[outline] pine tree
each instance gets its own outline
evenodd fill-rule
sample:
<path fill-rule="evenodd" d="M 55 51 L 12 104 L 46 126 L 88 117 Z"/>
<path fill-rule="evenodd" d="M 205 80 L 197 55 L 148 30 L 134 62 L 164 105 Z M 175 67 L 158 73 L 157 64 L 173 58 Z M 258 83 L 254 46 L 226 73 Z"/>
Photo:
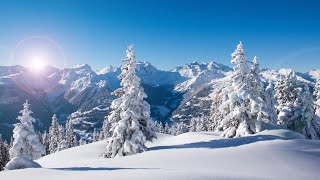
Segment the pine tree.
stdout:
<path fill-rule="evenodd" d="M 314 103 L 315 117 L 315 123 L 317 127 L 318 133 L 319 135 L 320 133 L 320 78 L 318 79 L 317 79 L 314 89 L 313 95 L 314 99 Z"/>
<path fill-rule="evenodd" d="M 99 134 L 96 129 L 95 127 L 94 130 L 94 131 L 92 135 L 93 141 L 94 142 L 100 141 L 99 140 Z"/>
<path fill-rule="evenodd" d="M 79 143 L 80 146 L 83 145 L 87 144 L 87 142 L 84 138 L 80 138 Z"/>
<path fill-rule="evenodd" d="M 300 118 L 304 125 L 304 127 L 302 130 L 302 134 L 303 134 L 309 139 L 319 139 L 319 137 L 317 133 L 317 130 L 315 120 L 315 114 L 313 106 L 313 98 L 310 92 L 309 86 L 306 82 L 304 85 L 304 90 L 300 96 L 297 98 L 299 98 L 298 102 L 302 108 L 300 109 L 302 110 L 301 114 L 301 118 Z"/>
<path fill-rule="evenodd" d="M 196 132 L 199 132 L 208 131 L 208 125 L 207 127 L 208 122 L 206 117 L 202 116 L 203 117 L 198 117 L 196 121 L 197 122 L 196 127 Z"/>
<path fill-rule="evenodd" d="M 301 133 L 304 126 L 304 123 L 300 118 L 302 106 L 300 102 L 299 101 L 299 96 L 303 93 L 303 89 L 298 86 L 296 76 L 294 72 L 290 71 L 289 73 L 283 76 L 281 76 L 277 83 L 275 87 L 276 91 L 275 96 L 278 103 L 277 109 L 278 119 L 277 123 L 294 131 L 300 132 Z"/>
<path fill-rule="evenodd" d="M 266 105 L 268 113 L 270 116 L 270 123 L 274 125 L 275 125 L 277 120 L 276 107 L 277 103 L 275 98 L 275 94 L 274 87 L 271 81 L 269 81 L 269 83 L 265 90 L 265 96 L 264 101 Z"/>
<path fill-rule="evenodd" d="M 9 149 L 9 145 L 4 141 L 2 139 L 0 134 L 0 171 L 4 170 L 5 165 L 10 161 Z"/>
<path fill-rule="evenodd" d="M 218 128 L 219 129 L 223 130 L 222 136 L 227 137 L 240 137 L 249 134 L 255 133 L 256 129 L 255 124 L 255 120 L 252 116 L 251 110 L 250 93 L 250 84 L 248 84 L 248 77 L 249 69 L 247 63 L 245 59 L 245 55 L 242 43 L 240 42 L 237 47 L 234 53 L 231 54 L 232 58 L 231 63 L 235 64 L 234 71 L 232 75 L 232 85 L 225 87 L 222 91 L 222 96 L 226 96 L 226 101 L 222 103 L 219 109 L 221 112 L 227 114 L 223 119 L 220 124 Z"/>
<path fill-rule="evenodd" d="M 163 125 L 161 121 L 157 122 L 155 122 L 155 126 L 156 132 L 160 133 L 164 133 L 164 129 Z"/>
<path fill-rule="evenodd" d="M 65 124 L 66 129 L 66 133 L 65 137 L 66 143 L 67 148 L 69 148 L 73 147 L 73 138 L 74 134 L 73 129 L 73 125 L 71 121 L 71 120 L 67 121 L 66 122 L 66 126 Z"/>
<path fill-rule="evenodd" d="M 189 128 L 189 132 L 196 132 L 197 128 L 196 130 L 197 122 L 195 117 L 192 117 L 190 121 Z"/>
<path fill-rule="evenodd" d="M 268 105 L 264 102 L 268 101 L 266 93 L 264 90 L 263 84 L 261 80 L 260 69 L 260 65 L 257 57 L 255 56 L 253 60 L 252 67 L 248 76 L 249 92 L 248 99 L 249 97 L 251 108 L 251 112 L 252 118 L 255 123 L 256 128 L 255 132 L 260 132 L 263 128 L 264 130 L 263 124 L 270 123 L 272 123 L 272 114 L 269 113 Z"/>
<path fill-rule="evenodd" d="M 52 118 L 52 122 L 50 127 L 49 130 L 49 149 L 50 153 L 53 153 L 58 151 L 59 145 L 59 125 L 58 120 L 55 114 L 54 114 Z"/>
<path fill-rule="evenodd" d="M 119 76 L 121 88 L 117 89 L 113 94 L 119 97 L 113 101 L 111 107 L 113 110 L 108 117 L 108 121 L 113 124 L 112 130 L 113 134 L 108 143 L 106 157 L 115 157 L 116 155 L 123 156 L 139 153 L 146 151 L 145 143 L 148 141 L 152 141 L 156 136 L 150 116 L 150 105 L 143 99 L 148 98 L 143 89 L 140 85 L 140 78 L 136 74 L 136 69 L 137 69 L 133 47 L 129 46 L 127 50 L 127 55 L 124 64 L 121 68 L 122 72 Z"/>
<path fill-rule="evenodd" d="M 106 118 L 103 123 L 102 130 L 102 132 L 100 136 L 100 140 L 109 139 L 107 138 L 111 137 L 112 134 L 111 129 L 112 126 L 108 119 L 109 118 Z"/>
<path fill-rule="evenodd" d="M 59 125 L 59 129 L 58 140 L 58 147 L 57 151 L 60 151 L 68 148 L 67 143 L 65 137 L 65 128 L 61 125 Z"/>
<path fill-rule="evenodd" d="M 78 140 L 76 134 L 74 134 L 72 142 L 72 147 L 75 147 L 79 145 Z"/>
<path fill-rule="evenodd" d="M 182 122 L 177 123 L 176 126 L 176 131 L 174 135 L 177 135 L 185 133 L 189 130 L 188 129 L 185 123 L 181 121 Z"/>
<path fill-rule="evenodd" d="M 21 169 L 31 167 L 39 167 L 41 166 L 32 160 L 34 160 L 39 158 L 45 154 L 45 150 L 44 146 L 40 143 L 39 139 L 40 139 L 36 133 L 32 124 L 35 120 L 31 115 L 32 111 L 29 109 L 30 105 L 27 100 L 23 105 L 24 109 L 20 111 L 21 115 L 16 119 L 20 120 L 20 123 L 15 124 L 15 127 L 13 131 L 13 136 L 14 140 L 13 145 L 9 151 L 10 155 L 10 160 L 6 166 L 7 170 L 17 169 Z"/>
<path fill-rule="evenodd" d="M 170 128 L 168 123 L 167 122 L 165 123 L 164 132 L 165 134 L 169 134 L 169 130 Z"/>
<path fill-rule="evenodd" d="M 46 155 L 50 154 L 49 147 L 49 138 L 50 138 L 48 133 L 45 131 L 42 135 L 42 142 L 45 148 L 46 153 L 44 154 Z"/>

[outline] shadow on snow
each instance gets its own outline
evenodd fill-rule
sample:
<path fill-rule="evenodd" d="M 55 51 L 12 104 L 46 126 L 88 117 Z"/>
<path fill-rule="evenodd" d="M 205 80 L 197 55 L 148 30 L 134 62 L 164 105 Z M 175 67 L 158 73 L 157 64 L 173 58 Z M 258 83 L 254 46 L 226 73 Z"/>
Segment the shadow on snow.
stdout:
<path fill-rule="evenodd" d="M 235 147 L 239 146 L 253 143 L 261 141 L 277 140 L 281 139 L 283 140 L 284 138 L 278 136 L 270 135 L 259 135 L 255 136 L 250 136 L 237 138 L 223 139 L 218 139 L 205 142 L 198 142 L 186 144 L 179 145 L 165 146 L 157 146 L 149 148 L 147 149 L 150 151 L 166 149 L 175 149 L 194 148 L 213 148 L 211 149 L 222 148 Z"/>
<path fill-rule="evenodd" d="M 117 170 L 149 170 L 147 169 L 153 170 L 157 168 L 116 168 L 118 167 L 113 168 L 109 167 L 110 168 L 106 167 L 68 167 L 66 168 L 48 168 L 51 169 L 57 170 L 72 171 L 102 171 L 106 170 L 110 171 Z"/>

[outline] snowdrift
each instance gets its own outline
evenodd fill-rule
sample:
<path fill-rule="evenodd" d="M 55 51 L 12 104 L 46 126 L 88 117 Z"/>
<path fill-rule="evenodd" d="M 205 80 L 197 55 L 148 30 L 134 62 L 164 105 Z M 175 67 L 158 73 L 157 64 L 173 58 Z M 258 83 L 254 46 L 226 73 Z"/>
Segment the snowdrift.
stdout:
<path fill-rule="evenodd" d="M 303 139 L 302 136 L 294 132 L 286 130 L 269 130 L 253 135 L 241 138 L 227 139 L 221 138 L 218 133 L 213 132 L 191 133 L 187 133 L 176 136 L 162 134 L 158 134 L 158 139 L 153 142 L 147 144 L 149 149 L 147 152 L 130 156 L 107 159 L 101 157 L 100 155 L 105 152 L 106 142 L 102 141 L 69 149 L 43 157 L 37 161 L 43 168 L 18 170 L 1 172 L 0 179 L 9 180 L 23 179 L 28 180 L 68 180 L 72 179 L 83 180 L 94 179 L 94 180 L 117 179 L 232 179 L 320 179 L 320 141 Z"/>

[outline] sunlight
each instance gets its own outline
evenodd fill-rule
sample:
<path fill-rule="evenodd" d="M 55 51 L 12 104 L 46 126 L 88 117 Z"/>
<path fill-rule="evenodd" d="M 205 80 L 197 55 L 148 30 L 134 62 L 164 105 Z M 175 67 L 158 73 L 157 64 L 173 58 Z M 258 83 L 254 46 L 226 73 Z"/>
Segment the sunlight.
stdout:
<path fill-rule="evenodd" d="M 46 65 L 47 64 L 46 62 L 46 58 L 44 56 L 38 55 L 36 55 L 30 58 L 30 63 L 29 65 L 31 69 L 32 67 L 32 70 L 38 71 L 42 71 Z"/>

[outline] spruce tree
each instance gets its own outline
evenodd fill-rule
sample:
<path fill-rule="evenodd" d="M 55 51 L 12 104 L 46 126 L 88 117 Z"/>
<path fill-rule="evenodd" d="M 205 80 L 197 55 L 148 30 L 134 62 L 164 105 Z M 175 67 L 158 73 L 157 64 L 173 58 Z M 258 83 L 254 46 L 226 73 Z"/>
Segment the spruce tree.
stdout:
<path fill-rule="evenodd" d="M 314 89 L 313 95 L 314 99 L 314 103 L 315 117 L 315 122 L 317 127 L 318 133 L 319 135 L 320 133 L 320 78 L 316 80 L 316 83 Z"/>
<path fill-rule="evenodd" d="M 118 78 L 122 81 L 120 84 L 122 87 L 113 92 L 114 95 L 119 97 L 113 101 L 111 107 L 112 111 L 108 117 L 108 121 L 113 124 L 112 131 L 112 135 L 108 143 L 107 148 L 106 157 L 115 157 L 116 155 L 123 156 L 139 153 L 147 150 L 144 144 L 148 141 L 152 141 L 156 136 L 150 116 L 150 105 L 144 100 L 147 96 L 140 84 L 140 78 L 136 74 L 137 67 L 134 53 L 133 46 L 128 46 L 127 53 L 124 64 L 121 68 L 122 71 Z"/>
<path fill-rule="evenodd" d="M 302 130 L 302 134 L 303 134 L 309 139 L 319 139 L 319 136 L 317 132 L 317 129 L 315 121 L 315 114 L 313 106 L 313 98 L 310 92 L 309 86 L 306 82 L 304 85 L 304 90 L 300 96 L 297 98 L 299 98 L 298 103 L 300 104 L 301 110 L 301 116 L 300 120 L 303 122 L 304 126 Z"/>
<path fill-rule="evenodd" d="M 99 131 L 98 133 L 95 127 L 94 130 L 94 131 L 92 135 L 93 141 L 94 142 L 100 141 L 99 140 Z"/>
<path fill-rule="evenodd" d="M 45 152 L 46 155 L 50 154 L 49 147 L 50 142 L 49 144 L 49 138 L 50 138 L 48 133 L 45 131 L 42 135 L 42 142 L 45 148 L 46 154 Z"/>
<path fill-rule="evenodd" d="M 196 118 L 194 117 L 192 117 L 189 124 L 189 132 L 196 132 L 197 128 L 196 129 L 197 123 Z"/>
<path fill-rule="evenodd" d="M 277 103 L 275 98 L 275 94 L 274 87 L 271 81 L 269 81 L 269 83 L 265 90 L 265 95 L 264 102 L 266 105 L 268 113 L 270 116 L 270 123 L 274 125 L 276 125 L 277 118 L 276 107 Z"/>
<path fill-rule="evenodd" d="M 49 130 L 49 149 L 50 153 L 53 153 L 58 151 L 59 145 L 59 125 L 58 120 L 55 114 L 54 114 L 52 118 L 52 122 L 50 127 Z"/>
<path fill-rule="evenodd" d="M 41 167 L 34 160 L 39 158 L 45 154 L 45 150 L 44 146 L 40 143 L 40 139 L 36 133 L 32 124 L 35 120 L 31 115 L 32 111 L 29 109 L 30 105 L 27 100 L 23 105 L 24 109 L 20 111 L 21 115 L 17 119 L 21 122 L 16 124 L 15 123 L 15 127 L 13 131 L 13 136 L 14 140 L 13 145 L 9 151 L 10 155 L 10 160 L 6 166 L 6 170 L 20 169 L 32 167 Z"/>
<path fill-rule="evenodd" d="M 66 126 L 65 124 L 66 130 L 65 136 L 66 144 L 67 148 L 69 148 L 73 147 L 73 138 L 74 134 L 73 129 L 73 125 L 71 121 L 72 120 L 68 120 L 67 122 L 66 120 Z"/>
<path fill-rule="evenodd" d="M 222 96 L 226 96 L 226 101 L 222 103 L 219 109 L 221 112 L 226 114 L 226 115 L 221 122 L 218 128 L 223 130 L 222 136 L 227 137 L 240 137 L 248 134 L 252 134 L 256 132 L 255 120 L 252 116 L 251 110 L 250 93 L 250 85 L 248 79 L 249 68 L 248 67 L 242 43 L 240 42 L 237 47 L 235 51 L 231 56 L 232 58 L 231 63 L 235 64 L 234 71 L 231 77 L 232 81 L 232 85 L 225 87 L 222 91 Z"/>
<path fill-rule="evenodd" d="M 4 170 L 5 165 L 10 161 L 9 149 L 9 145 L 4 141 L 2 140 L 1 135 L 0 133 L 0 171 Z"/>
<path fill-rule="evenodd" d="M 65 128 L 61 125 L 59 125 L 59 129 L 58 140 L 58 147 L 57 151 L 60 151 L 68 148 L 67 143 L 65 136 Z"/>

